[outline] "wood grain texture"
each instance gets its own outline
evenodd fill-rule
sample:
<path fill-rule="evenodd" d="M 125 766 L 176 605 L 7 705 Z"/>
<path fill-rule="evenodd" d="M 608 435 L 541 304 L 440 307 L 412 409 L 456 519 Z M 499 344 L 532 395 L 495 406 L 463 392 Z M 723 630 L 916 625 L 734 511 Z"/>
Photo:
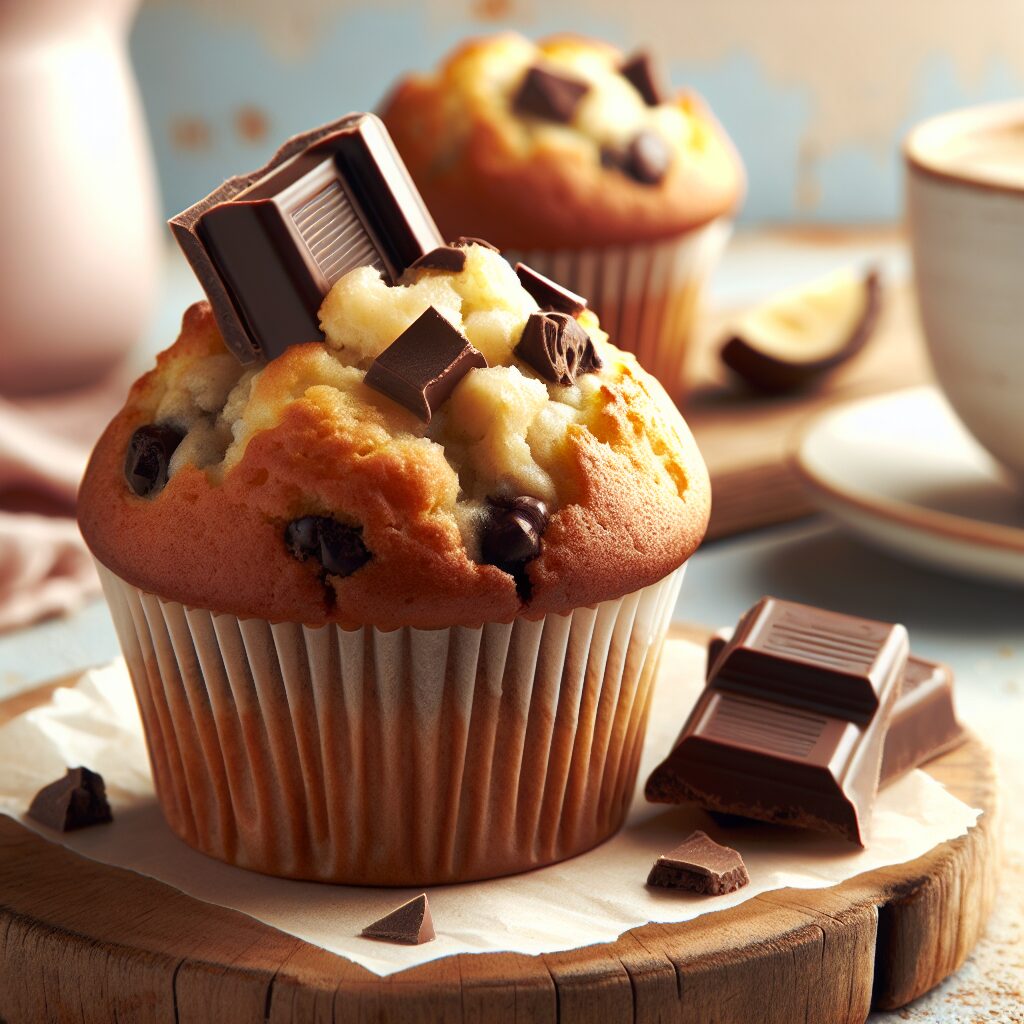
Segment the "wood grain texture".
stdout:
<path fill-rule="evenodd" d="M 8 818 L 0 817 L 0 1019 L 9 1024 L 49 1022 L 159 1024 L 210 1021 L 226 1024 L 436 1024 L 619 1024 L 786 1024 L 806 1020 L 821 1024 L 862 1024 L 871 1008 L 899 1007 L 935 985 L 959 967 L 980 935 L 995 895 L 999 856 L 999 810 L 992 756 L 974 740 L 929 765 L 927 771 L 985 814 L 967 836 L 941 845 L 916 861 L 859 876 L 835 888 L 812 891 L 783 890 L 760 895 L 737 907 L 677 925 L 651 924 L 628 932 L 612 943 L 537 957 L 514 954 L 461 955 L 438 961 L 383 979 L 352 963 L 233 911 L 202 903 L 152 879 L 92 862 L 45 841 Z M 684 632 L 691 639 L 707 639 L 692 628 Z"/>
<path fill-rule="evenodd" d="M 920 384 L 932 378 L 918 324 L 913 294 L 908 284 L 887 287 L 877 329 L 864 351 L 829 377 L 819 389 L 788 397 L 755 395 L 730 378 L 717 356 L 728 323 L 737 316 L 734 310 L 708 317 L 695 341 L 687 376 L 691 388 L 679 400 L 680 406 L 697 440 L 710 471 L 713 498 L 709 540 L 805 516 L 815 511 L 790 464 L 791 449 L 802 427 L 829 404 Z"/>

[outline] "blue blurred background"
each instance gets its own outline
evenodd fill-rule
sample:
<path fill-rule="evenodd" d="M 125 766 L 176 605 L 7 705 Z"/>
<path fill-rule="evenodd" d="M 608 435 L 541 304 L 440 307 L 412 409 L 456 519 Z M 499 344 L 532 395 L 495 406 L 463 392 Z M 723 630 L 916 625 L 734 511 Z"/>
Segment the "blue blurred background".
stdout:
<path fill-rule="evenodd" d="M 229 175 L 259 164 L 285 136 L 352 110 L 373 108 L 398 76 L 410 70 L 428 70 L 463 36 L 514 28 L 533 36 L 568 30 L 605 37 L 626 49 L 651 48 L 675 85 L 691 85 L 705 96 L 736 142 L 752 174 L 743 218 L 747 223 L 790 222 L 876 223 L 898 218 L 902 206 L 899 143 L 908 126 L 923 117 L 952 107 L 1024 94 L 1024 5 L 1018 0 L 868 0 L 812 4 L 802 0 L 717 0 L 716 4 L 672 0 L 596 1 L 541 5 L 539 0 L 386 0 L 373 4 L 322 0 L 146 0 L 131 32 L 131 51 L 147 111 L 161 182 L 164 212 L 169 215 L 192 203 Z"/>

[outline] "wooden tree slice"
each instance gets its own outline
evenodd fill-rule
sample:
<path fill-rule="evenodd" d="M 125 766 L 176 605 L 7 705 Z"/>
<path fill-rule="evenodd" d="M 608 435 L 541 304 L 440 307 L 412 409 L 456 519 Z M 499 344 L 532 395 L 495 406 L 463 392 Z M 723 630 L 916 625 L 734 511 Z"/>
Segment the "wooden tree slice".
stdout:
<path fill-rule="evenodd" d="M 992 756 L 974 739 L 927 766 L 927 771 L 984 814 L 968 835 L 940 845 L 914 862 L 867 873 L 834 888 L 813 891 L 779 890 L 683 924 L 652 924 L 631 930 L 612 943 L 537 957 L 514 954 L 463 955 L 446 958 L 385 978 L 243 915 L 193 899 L 155 880 L 85 859 L 34 834 L 9 818 L 0 817 L 0 1021 L 10 1024 L 49 1022 L 171 1024 L 199 1021 L 235 1024 L 476 1022 L 481 1024 L 662 1022 L 734 1024 L 862 1024 L 871 1009 L 900 1007 L 956 971 L 980 936 L 995 896 L 999 859 L 997 791 Z M 0 722 L 29 703 L 23 698 L 9 708 L 0 705 Z"/>

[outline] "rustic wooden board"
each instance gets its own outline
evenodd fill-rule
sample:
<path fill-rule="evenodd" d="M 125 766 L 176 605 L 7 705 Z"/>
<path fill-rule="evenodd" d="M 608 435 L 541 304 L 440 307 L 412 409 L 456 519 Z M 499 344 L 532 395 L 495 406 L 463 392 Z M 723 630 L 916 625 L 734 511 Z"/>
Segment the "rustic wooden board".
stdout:
<path fill-rule="evenodd" d="M 991 754 L 973 739 L 926 769 L 984 814 L 967 836 L 942 844 L 915 862 L 872 872 L 825 891 L 776 891 L 686 924 L 637 927 L 612 943 L 538 957 L 504 954 L 454 956 L 383 979 L 346 960 L 229 910 L 196 901 L 155 880 L 86 860 L 0 816 L 0 1019 L 8 1024 L 48 1022 L 162 1024 L 209 1021 L 227 1024 L 478 1022 L 482 1024 L 568 1024 L 582 1022 L 761 1024 L 862 1024 L 870 1009 L 902 1006 L 956 970 L 979 937 L 994 899 L 999 857 L 997 791 Z M 28 706 L 25 698 L 0 707 L 0 722 Z M 35 692 L 39 701 L 49 696 L 50 687 Z M 707 639 L 690 628 L 687 639 Z"/>
<path fill-rule="evenodd" d="M 815 510 L 790 465 L 791 447 L 803 424 L 829 404 L 920 384 L 932 379 L 917 320 L 912 290 L 907 284 L 887 287 L 882 312 L 875 334 L 863 352 L 828 379 L 821 389 L 795 396 L 767 397 L 750 393 L 729 376 L 717 357 L 723 334 L 735 311 L 709 315 L 699 330 L 687 375 L 690 387 L 686 395 L 676 397 L 707 461 L 712 481 L 712 514 L 708 537 L 712 539 L 805 516 Z"/>

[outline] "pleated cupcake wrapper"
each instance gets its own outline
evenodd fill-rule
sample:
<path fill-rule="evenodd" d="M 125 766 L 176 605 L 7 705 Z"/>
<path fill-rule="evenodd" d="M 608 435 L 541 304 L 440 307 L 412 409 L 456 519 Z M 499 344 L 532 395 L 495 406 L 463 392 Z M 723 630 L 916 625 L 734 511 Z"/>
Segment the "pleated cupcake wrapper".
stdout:
<path fill-rule="evenodd" d="M 188 844 L 216 858 L 269 874 L 353 884 L 422 886 L 513 873 L 566 858 L 598 844 L 620 827 L 632 798 L 657 660 L 685 567 L 629 596 L 539 620 L 437 630 L 316 627 L 249 619 L 193 608 L 143 592 L 98 566 L 140 707 L 158 798 L 170 827 Z"/>
<path fill-rule="evenodd" d="M 627 246 L 549 251 L 539 250 L 503 252 L 511 263 L 520 261 L 587 298 L 615 346 L 635 354 L 643 367 L 655 375 L 670 394 L 676 394 L 682 385 L 685 354 L 698 309 L 702 289 L 731 232 L 731 222 L 720 217 L 701 228 L 655 243 Z"/>

